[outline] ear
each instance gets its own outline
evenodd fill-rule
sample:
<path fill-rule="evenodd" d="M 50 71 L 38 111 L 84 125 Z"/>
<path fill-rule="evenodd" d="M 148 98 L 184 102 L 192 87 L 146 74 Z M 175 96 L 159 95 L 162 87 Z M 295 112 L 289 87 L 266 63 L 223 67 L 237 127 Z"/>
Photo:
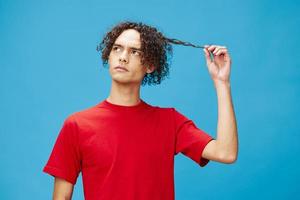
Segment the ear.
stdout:
<path fill-rule="evenodd" d="M 148 66 L 146 70 L 146 73 L 152 73 L 155 69 L 156 68 L 152 65 L 150 66 Z"/>

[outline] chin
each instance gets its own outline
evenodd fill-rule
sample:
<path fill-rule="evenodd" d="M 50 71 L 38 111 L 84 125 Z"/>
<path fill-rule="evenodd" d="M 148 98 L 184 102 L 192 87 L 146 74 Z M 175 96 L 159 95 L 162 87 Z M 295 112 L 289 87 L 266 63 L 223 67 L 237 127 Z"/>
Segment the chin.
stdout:
<path fill-rule="evenodd" d="M 119 84 L 125 84 L 123 85 L 130 84 L 142 84 L 138 81 L 135 81 L 126 79 L 118 78 L 112 78 L 112 81 Z"/>
<path fill-rule="evenodd" d="M 112 77 L 112 81 L 117 82 L 115 83 L 126 84 L 130 83 L 130 81 L 126 79 L 118 77 Z"/>

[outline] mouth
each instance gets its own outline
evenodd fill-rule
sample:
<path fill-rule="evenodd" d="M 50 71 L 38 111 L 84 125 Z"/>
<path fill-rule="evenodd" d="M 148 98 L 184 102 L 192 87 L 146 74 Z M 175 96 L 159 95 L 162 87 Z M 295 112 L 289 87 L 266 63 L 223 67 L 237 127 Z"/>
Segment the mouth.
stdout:
<path fill-rule="evenodd" d="M 129 70 L 122 66 L 117 66 L 113 69 L 116 69 L 118 71 L 127 71 Z"/>

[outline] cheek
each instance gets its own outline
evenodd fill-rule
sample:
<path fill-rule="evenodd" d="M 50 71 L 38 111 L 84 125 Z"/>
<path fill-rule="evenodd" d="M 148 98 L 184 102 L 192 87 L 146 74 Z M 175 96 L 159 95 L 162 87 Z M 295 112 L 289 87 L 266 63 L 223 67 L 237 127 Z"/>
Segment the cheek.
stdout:
<path fill-rule="evenodd" d="M 111 55 L 109 55 L 108 60 L 109 67 L 110 66 L 112 66 L 116 64 L 115 57 Z"/>
<path fill-rule="evenodd" d="M 109 64 L 112 60 L 112 58 L 111 54 L 109 54 L 108 58 L 108 62 Z"/>
<path fill-rule="evenodd" d="M 137 72 L 138 76 L 143 77 L 145 76 L 146 72 L 146 68 L 144 66 L 140 65 L 140 68 Z"/>

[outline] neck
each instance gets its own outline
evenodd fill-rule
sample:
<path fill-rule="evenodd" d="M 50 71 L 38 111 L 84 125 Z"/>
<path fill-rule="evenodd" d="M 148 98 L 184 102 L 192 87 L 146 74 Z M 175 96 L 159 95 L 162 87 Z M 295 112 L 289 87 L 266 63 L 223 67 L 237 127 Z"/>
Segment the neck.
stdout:
<path fill-rule="evenodd" d="M 112 83 L 110 93 L 107 99 L 106 100 L 111 103 L 119 105 L 130 106 L 137 105 L 140 101 L 140 84 L 131 84 L 133 85 L 127 84 L 121 84 L 114 81 L 112 81 Z"/>

